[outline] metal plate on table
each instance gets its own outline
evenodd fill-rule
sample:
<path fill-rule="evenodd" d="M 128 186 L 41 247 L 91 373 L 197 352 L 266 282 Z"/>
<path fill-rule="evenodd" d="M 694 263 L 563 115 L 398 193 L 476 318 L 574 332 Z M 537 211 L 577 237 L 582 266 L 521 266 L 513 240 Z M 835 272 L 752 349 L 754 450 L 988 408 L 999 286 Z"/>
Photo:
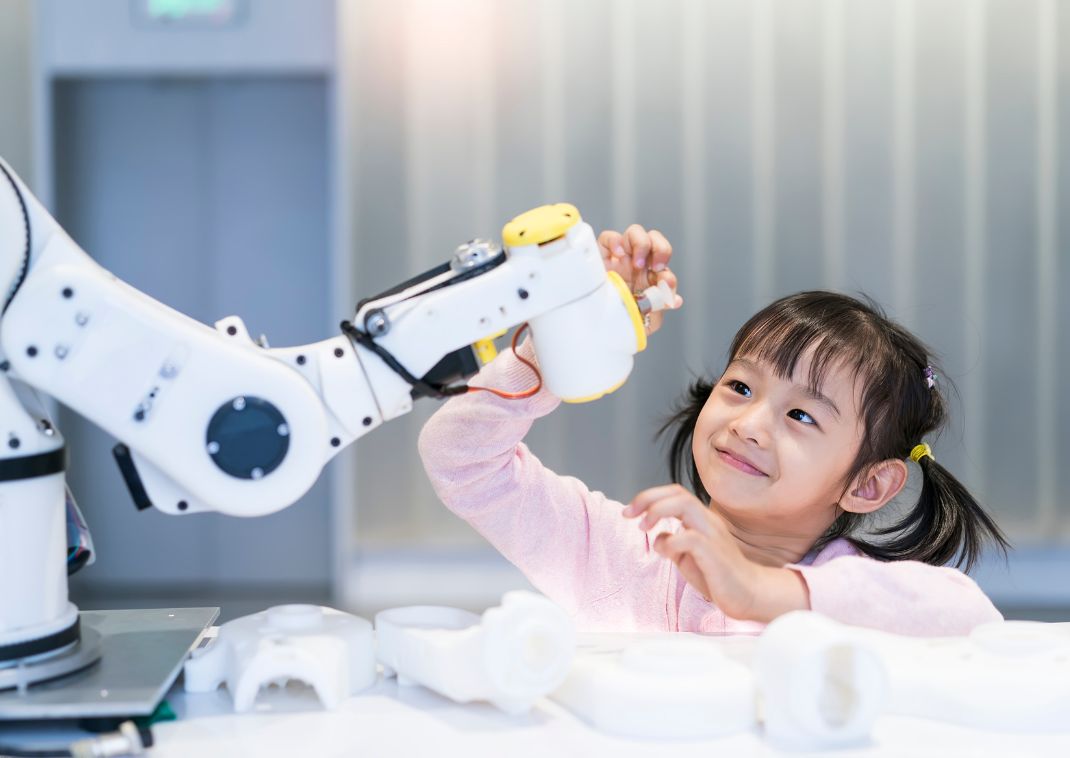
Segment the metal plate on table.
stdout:
<path fill-rule="evenodd" d="M 17 690 L 0 691 L 0 720 L 66 719 L 92 717 L 118 717 L 150 715 L 174 682 L 190 650 L 204 631 L 218 617 L 219 608 L 194 608 L 84 611 L 80 614 L 83 631 L 89 629 L 100 635 L 102 659 L 86 669 L 54 680 L 33 685 L 21 696 Z"/>

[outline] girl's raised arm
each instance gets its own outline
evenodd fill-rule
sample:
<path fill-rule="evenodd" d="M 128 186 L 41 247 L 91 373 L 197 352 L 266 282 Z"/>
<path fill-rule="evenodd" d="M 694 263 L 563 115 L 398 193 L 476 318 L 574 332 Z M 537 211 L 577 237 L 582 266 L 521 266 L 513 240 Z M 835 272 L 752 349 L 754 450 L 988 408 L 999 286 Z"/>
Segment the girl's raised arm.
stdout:
<path fill-rule="evenodd" d="M 591 490 L 575 477 L 561 476 L 546 468 L 521 441 L 536 419 L 551 412 L 561 402 L 544 389 L 529 399 L 509 401 L 486 392 L 472 393 L 452 398 L 428 421 L 420 435 L 419 450 L 434 489 L 446 506 L 469 523 L 522 572 L 538 589 L 573 613 L 626 585 L 641 567 L 661 560 L 650 551 L 648 538 L 619 516 L 623 505 Z M 517 393 L 533 385 L 533 373 L 508 350 L 483 369 L 471 383 Z M 529 341 L 517 348 L 520 355 L 533 361 L 535 357 Z"/>

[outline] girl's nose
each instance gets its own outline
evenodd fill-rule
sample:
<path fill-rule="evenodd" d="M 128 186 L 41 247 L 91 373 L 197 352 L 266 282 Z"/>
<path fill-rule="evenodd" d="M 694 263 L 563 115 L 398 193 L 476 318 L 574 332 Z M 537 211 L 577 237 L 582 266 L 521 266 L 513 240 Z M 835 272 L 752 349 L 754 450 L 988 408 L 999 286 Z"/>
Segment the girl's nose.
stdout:
<path fill-rule="evenodd" d="M 753 443 L 763 448 L 767 445 L 769 438 L 769 415 L 770 411 L 766 404 L 761 402 L 752 402 L 739 409 L 739 413 L 733 420 L 730 426 L 731 431 L 738 437 L 746 442 Z"/>

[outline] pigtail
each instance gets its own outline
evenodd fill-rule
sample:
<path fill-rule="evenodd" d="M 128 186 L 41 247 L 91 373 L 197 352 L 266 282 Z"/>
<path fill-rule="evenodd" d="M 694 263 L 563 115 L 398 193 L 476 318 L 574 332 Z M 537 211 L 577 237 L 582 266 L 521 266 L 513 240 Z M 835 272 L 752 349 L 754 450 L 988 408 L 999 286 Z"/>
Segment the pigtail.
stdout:
<path fill-rule="evenodd" d="M 928 453 L 917 460 L 924 478 L 918 502 L 900 521 L 875 532 L 880 535 L 896 534 L 893 540 L 876 544 L 856 542 L 863 551 L 876 558 L 884 560 L 916 560 L 935 565 L 944 565 L 955 559 L 955 565 L 969 571 L 978 560 L 986 541 L 994 543 L 1005 556 L 1009 544 L 999 527 L 965 487 Z"/>
<path fill-rule="evenodd" d="M 675 483 L 689 482 L 694 493 L 704 503 L 709 504 L 710 497 L 702 483 L 692 452 L 692 439 L 699 415 L 714 388 L 714 384 L 698 379 L 692 384 L 657 433 L 658 438 L 671 434 L 669 445 L 668 462 L 671 480 Z"/>

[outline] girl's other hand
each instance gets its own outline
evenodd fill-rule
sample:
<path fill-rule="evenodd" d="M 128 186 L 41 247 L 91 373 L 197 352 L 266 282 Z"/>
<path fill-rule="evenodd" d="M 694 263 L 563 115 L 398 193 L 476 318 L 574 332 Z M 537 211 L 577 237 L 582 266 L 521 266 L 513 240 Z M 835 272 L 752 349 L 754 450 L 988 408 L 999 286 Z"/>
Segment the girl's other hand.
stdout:
<path fill-rule="evenodd" d="M 655 552 L 673 562 L 685 579 L 705 598 L 730 617 L 767 622 L 790 610 L 810 608 L 808 592 L 800 576 L 791 569 L 760 565 L 746 557 L 724 519 L 678 483 L 646 489 L 639 493 L 622 511 L 623 517 L 640 517 L 639 528 L 649 532 L 661 519 L 674 518 L 682 525 L 675 533 L 660 533 L 651 545 Z"/>
<path fill-rule="evenodd" d="M 675 294 L 678 280 L 669 267 L 672 256 L 672 247 L 663 234 L 655 230 L 647 230 L 636 223 L 626 229 L 624 234 L 611 230 L 603 231 L 597 238 L 605 269 L 618 273 L 635 294 L 641 292 L 650 286 L 655 286 L 661 281 L 667 282 Z M 653 333 L 662 325 L 663 313 L 657 312 L 651 315 L 648 333 Z M 684 300 L 677 294 L 674 307 L 679 308 Z"/>
<path fill-rule="evenodd" d="M 672 518 L 681 522 L 681 528 L 674 533 L 663 532 L 655 538 L 652 547 L 656 553 L 674 562 L 687 581 L 706 599 L 720 607 L 726 614 L 741 619 L 751 604 L 753 593 L 750 583 L 750 570 L 754 565 L 744 556 L 721 518 L 704 505 L 695 495 L 677 483 L 646 489 L 637 494 L 622 512 L 624 517 L 640 517 L 638 527 L 649 532 L 661 519 Z"/>

